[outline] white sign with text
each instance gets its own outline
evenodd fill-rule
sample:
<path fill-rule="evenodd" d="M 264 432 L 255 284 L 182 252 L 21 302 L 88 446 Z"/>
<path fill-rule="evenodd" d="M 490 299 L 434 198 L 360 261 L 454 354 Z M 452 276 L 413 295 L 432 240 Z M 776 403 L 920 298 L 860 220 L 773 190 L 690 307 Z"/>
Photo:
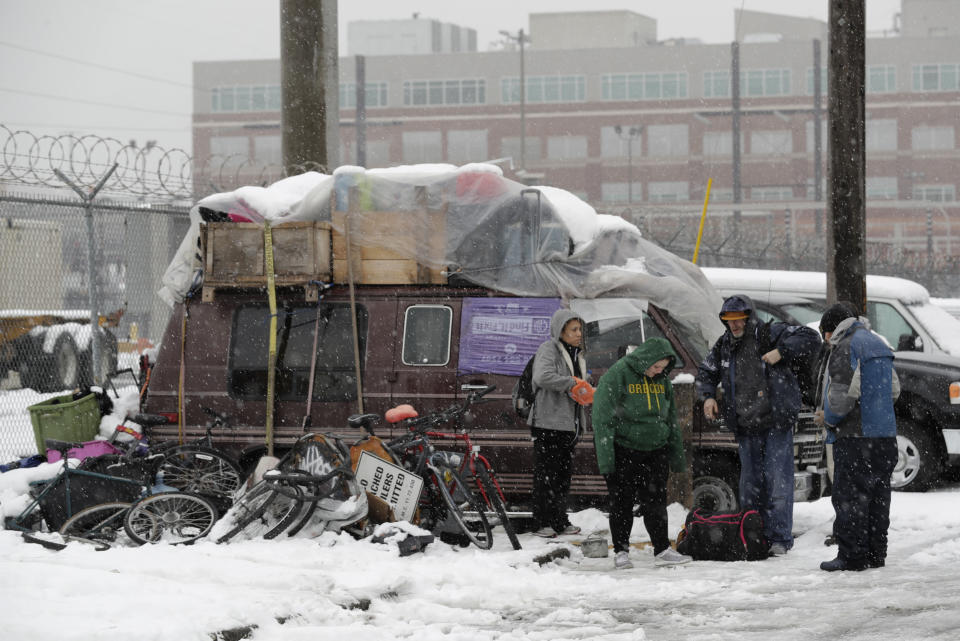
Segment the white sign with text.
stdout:
<path fill-rule="evenodd" d="M 414 517 L 423 485 L 423 478 L 405 469 L 364 450 L 360 455 L 355 474 L 357 480 L 363 489 L 388 503 L 397 519 L 409 521 Z"/>

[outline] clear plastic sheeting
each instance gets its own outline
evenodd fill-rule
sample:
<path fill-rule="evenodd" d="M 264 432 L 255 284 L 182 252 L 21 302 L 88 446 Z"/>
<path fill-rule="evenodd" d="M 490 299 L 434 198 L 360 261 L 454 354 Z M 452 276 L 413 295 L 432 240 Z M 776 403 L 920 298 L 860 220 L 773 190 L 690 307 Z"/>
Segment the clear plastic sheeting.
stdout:
<path fill-rule="evenodd" d="M 207 197 L 193 207 L 191 229 L 165 275 L 161 296 L 169 303 L 180 301 L 196 281 L 201 266 L 196 251 L 200 221 L 213 219 L 253 222 L 329 221 L 335 233 L 350 237 L 354 248 L 380 248 L 445 274 L 451 283 L 469 283 L 520 296 L 558 296 L 564 299 L 609 297 L 646 299 L 712 343 L 724 330 L 717 316 L 722 300 L 697 267 L 644 239 L 636 227 L 619 217 L 598 214 L 590 205 L 566 191 L 551 187 L 528 187 L 505 178 L 497 165 L 472 164 L 459 167 L 448 165 L 418 165 L 369 170 L 347 166 L 337 169 L 332 176 L 312 173 L 285 179 L 265 188 L 249 187 Z"/>

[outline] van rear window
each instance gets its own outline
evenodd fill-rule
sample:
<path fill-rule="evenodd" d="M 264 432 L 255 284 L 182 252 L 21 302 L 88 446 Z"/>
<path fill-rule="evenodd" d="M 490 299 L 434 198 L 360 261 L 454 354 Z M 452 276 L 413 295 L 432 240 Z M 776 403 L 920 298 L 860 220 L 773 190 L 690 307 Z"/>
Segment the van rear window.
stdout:
<path fill-rule="evenodd" d="M 446 365 L 450 356 L 451 333 L 453 312 L 450 307 L 438 305 L 414 305 L 407 308 L 405 313 L 402 358 L 404 365 L 418 365 L 439 366 Z"/>
<path fill-rule="evenodd" d="M 317 353 L 313 396 L 316 401 L 347 401 L 356 399 L 356 380 L 354 363 L 352 327 L 349 304 L 323 304 L 320 308 L 320 319 L 317 325 L 317 306 L 285 306 L 278 309 L 276 341 L 276 393 L 279 400 L 306 400 L 310 382 L 311 354 L 314 341 L 314 330 L 317 326 Z M 234 312 L 231 337 L 228 376 L 228 386 L 231 397 L 260 401 L 266 397 L 270 318 L 269 308 L 264 304 L 242 306 Z M 362 305 L 357 307 L 360 362 L 364 363 L 368 313 Z"/>

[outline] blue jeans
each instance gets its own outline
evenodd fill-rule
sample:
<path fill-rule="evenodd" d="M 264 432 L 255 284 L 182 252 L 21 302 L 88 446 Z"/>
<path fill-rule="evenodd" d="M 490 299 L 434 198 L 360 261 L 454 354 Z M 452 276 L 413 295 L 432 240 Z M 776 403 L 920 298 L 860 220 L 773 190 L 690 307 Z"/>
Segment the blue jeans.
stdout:
<path fill-rule="evenodd" d="M 779 543 L 790 549 L 793 543 L 792 528 L 794 493 L 793 429 L 777 426 L 759 434 L 737 436 L 741 469 L 739 486 L 740 510 L 757 509 L 763 519 L 764 535 L 770 544 Z"/>

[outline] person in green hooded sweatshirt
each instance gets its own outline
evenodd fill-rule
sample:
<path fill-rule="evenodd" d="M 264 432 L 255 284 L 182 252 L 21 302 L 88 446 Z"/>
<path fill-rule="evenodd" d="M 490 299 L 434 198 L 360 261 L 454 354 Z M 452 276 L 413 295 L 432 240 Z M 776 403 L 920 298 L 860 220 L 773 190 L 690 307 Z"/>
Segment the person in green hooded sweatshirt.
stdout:
<path fill-rule="evenodd" d="M 654 336 L 614 364 L 601 378 L 595 392 L 592 414 L 595 447 L 599 470 L 607 484 L 610 500 L 609 525 L 615 553 L 615 569 L 633 568 L 629 555 L 629 540 L 634 518 L 634 506 L 639 504 L 645 526 L 653 544 L 656 566 L 690 562 L 692 558 L 677 552 L 669 546 L 666 489 L 669 470 L 682 471 L 686 465 L 681 434 L 677 426 L 677 414 L 672 384 L 668 376 L 678 357 L 667 340 Z"/>

